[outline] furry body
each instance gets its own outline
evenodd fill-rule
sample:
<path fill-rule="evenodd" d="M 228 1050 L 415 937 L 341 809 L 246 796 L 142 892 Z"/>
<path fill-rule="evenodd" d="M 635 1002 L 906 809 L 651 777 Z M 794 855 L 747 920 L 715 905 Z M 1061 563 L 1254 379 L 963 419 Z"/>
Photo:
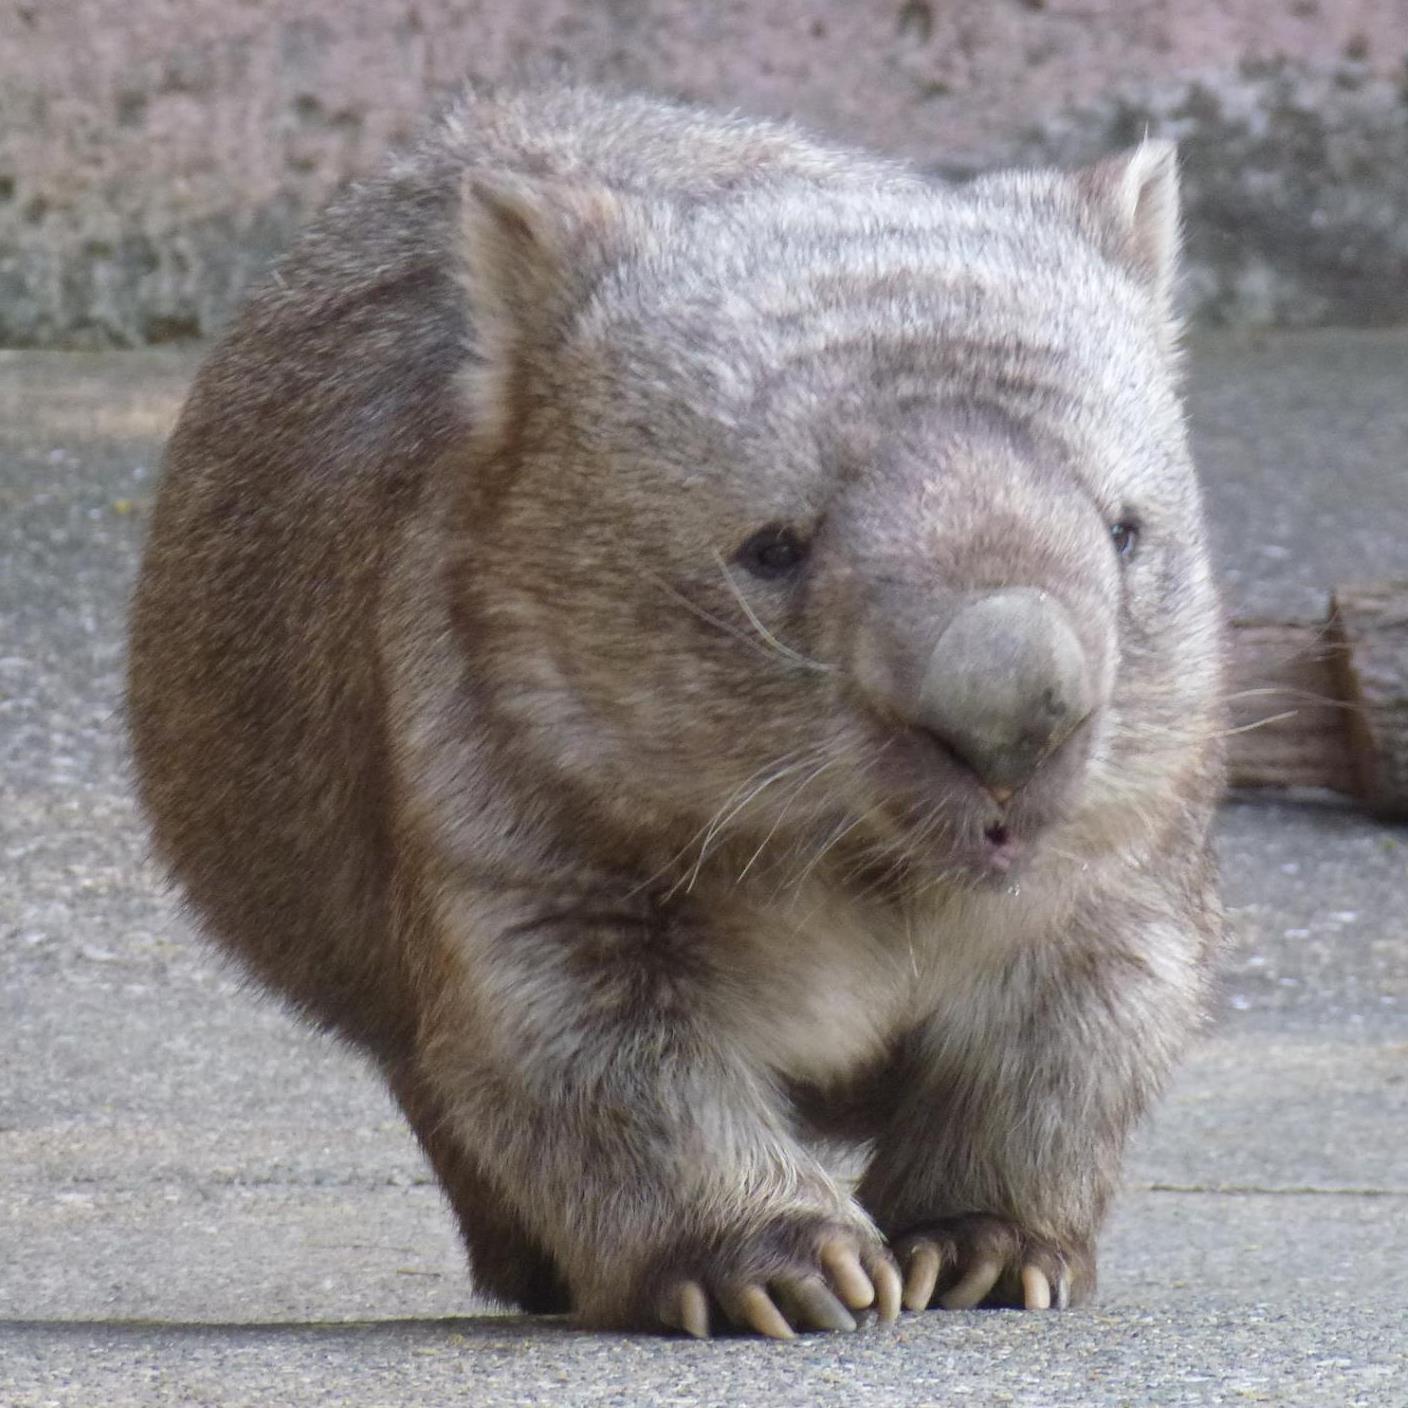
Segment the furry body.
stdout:
<path fill-rule="evenodd" d="M 385 1073 L 447 1190 L 484 1290 L 532 1309 L 573 1309 L 587 1324 L 830 1328 L 873 1301 L 893 1314 L 899 1256 L 908 1305 L 1062 1301 L 1094 1287 L 1095 1240 L 1127 1135 L 1196 1024 L 1220 927 L 1206 834 L 1219 783 L 1217 617 L 1175 385 L 1169 307 L 1176 201 L 1171 154 L 1151 146 L 1080 173 L 1000 176 L 944 191 L 895 166 L 818 147 L 789 129 L 567 91 L 471 99 L 420 148 L 337 204 L 304 238 L 201 371 L 173 438 L 134 612 L 130 704 L 139 778 L 160 851 L 213 936 L 304 1012 L 365 1050 Z M 1095 706 L 1014 795 L 985 785 L 919 719 L 918 675 L 942 667 L 942 629 L 967 602 L 1016 585 L 1068 624 Z M 871 1162 L 854 1198 L 822 1166 L 816 1139 L 865 1141 Z M 1127 563 L 1110 543 L 1132 521 L 1140 543 Z"/>

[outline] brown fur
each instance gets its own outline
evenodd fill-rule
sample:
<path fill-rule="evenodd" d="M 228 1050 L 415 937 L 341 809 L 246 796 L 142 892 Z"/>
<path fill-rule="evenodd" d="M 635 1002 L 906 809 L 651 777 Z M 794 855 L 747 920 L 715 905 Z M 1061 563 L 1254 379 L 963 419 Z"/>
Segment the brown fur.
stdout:
<path fill-rule="evenodd" d="M 570 1307 L 594 1325 L 660 1324 L 670 1287 L 692 1278 L 728 1313 L 742 1287 L 822 1276 L 821 1249 L 840 1239 L 879 1277 L 883 1242 L 943 1248 L 942 1290 L 989 1253 L 1006 1268 L 988 1299 L 1020 1299 L 1019 1266 L 1032 1264 L 1084 1295 L 1125 1138 L 1196 1023 L 1220 924 L 1206 837 L 1219 779 L 1216 612 L 1171 362 L 1176 195 L 1171 154 L 1152 145 L 1079 174 L 996 175 L 959 190 L 932 189 L 904 169 L 815 146 L 791 130 L 570 90 L 470 100 L 419 149 L 340 202 L 302 240 L 201 371 L 174 436 L 134 610 L 130 702 L 139 778 L 159 848 L 212 935 L 306 1014 L 365 1050 L 384 1071 L 456 1209 L 482 1289 L 535 1310 Z M 1071 619 L 1097 690 L 1093 713 L 1004 807 L 904 714 L 924 650 L 965 599 L 1014 584 L 1044 592 Z M 808 540 L 807 560 L 782 581 L 750 573 L 739 547 L 770 523 Z M 868 1140 L 874 1154 L 854 1198 L 825 1168 L 812 1138 Z M 1122 563 L 1109 526 L 1134 513 L 1143 525 L 1137 554 Z M 1009 875 L 991 858 L 997 824 L 1020 854 Z"/>

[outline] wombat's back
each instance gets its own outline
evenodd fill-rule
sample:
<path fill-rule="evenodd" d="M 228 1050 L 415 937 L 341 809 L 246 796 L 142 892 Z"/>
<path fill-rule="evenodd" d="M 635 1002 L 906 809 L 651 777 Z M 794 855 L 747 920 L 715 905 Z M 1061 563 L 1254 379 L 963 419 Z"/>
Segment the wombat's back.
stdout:
<path fill-rule="evenodd" d="M 138 778 L 160 853 L 214 934 L 318 1018 L 384 1054 L 404 1036 L 396 959 L 378 946 L 388 918 L 387 782 L 372 634 L 381 561 L 397 521 L 419 492 L 421 466 L 453 430 L 445 387 L 465 336 L 460 301 L 431 235 L 447 219 L 448 195 L 416 175 L 366 191 L 333 214 L 256 299 L 198 376 L 172 439 L 133 612 L 129 707 Z"/>
<path fill-rule="evenodd" d="M 727 121 L 651 102 L 566 90 L 506 98 L 472 98 L 414 152 L 344 198 L 304 235 L 201 370 L 172 437 L 133 613 L 129 707 L 138 778 L 158 849 L 212 933 L 311 1015 L 388 1059 L 404 1048 L 413 1022 L 404 931 L 389 912 L 395 849 L 375 634 L 378 596 L 399 524 L 423 496 L 426 466 L 466 431 L 452 375 L 473 353 L 473 328 L 455 245 L 461 187 L 469 170 L 603 181 L 620 189 L 702 196 L 775 182 L 902 184 L 910 178 L 884 164 L 820 150 L 784 128 Z"/>

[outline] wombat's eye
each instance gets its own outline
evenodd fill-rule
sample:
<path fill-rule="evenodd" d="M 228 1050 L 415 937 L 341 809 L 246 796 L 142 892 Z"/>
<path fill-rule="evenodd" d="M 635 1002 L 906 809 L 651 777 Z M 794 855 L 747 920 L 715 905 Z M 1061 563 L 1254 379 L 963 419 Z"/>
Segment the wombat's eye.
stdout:
<path fill-rule="evenodd" d="M 807 553 L 807 546 L 793 530 L 783 525 L 771 524 L 753 534 L 736 553 L 735 559 L 752 574 L 764 578 L 775 579 L 789 574 L 803 562 Z"/>
<path fill-rule="evenodd" d="M 1119 557 L 1126 560 L 1132 557 L 1137 547 L 1140 534 L 1140 526 L 1137 520 L 1129 517 L 1113 525 L 1110 530 L 1112 540 Z"/>

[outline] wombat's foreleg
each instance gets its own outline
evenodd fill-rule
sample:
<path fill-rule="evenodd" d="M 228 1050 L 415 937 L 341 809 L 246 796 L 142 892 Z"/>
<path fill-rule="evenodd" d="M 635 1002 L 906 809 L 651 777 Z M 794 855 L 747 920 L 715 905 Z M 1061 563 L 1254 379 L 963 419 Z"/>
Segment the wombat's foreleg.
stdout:
<path fill-rule="evenodd" d="M 992 970 L 924 1025 L 899 1078 L 907 1095 L 877 1145 L 857 1196 L 887 1234 L 905 1276 L 904 1306 L 964 1308 L 985 1304 L 1046 1308 L 1081 1301 L 1093 1292 L 1096 1279 L 1096 1235 L 1118 1175 L 1127 1132 L 1157 1090 L 1195 1020 L 1202 986 L 1194 960 L 1197 942 L 1170 923 L 1159 923 L 1127 943 L 1063 944 L 1013 955 L 1002 970 Z"/>
<path fill-rule="evenodd" d="M 568 1290 L 555 1263 L 532 1236 L 485 1174 L 473 1154 L 457 1137 L 443 1107 L 422 1075 L 411 1065 L 390 1072 L 391 1086 L 426 1154 L 452 1208 L 469 1255 L 477 1289 L 495 1299 L 537 1314 L 563 1313 L 571 1308 Z"/>
<path fill-rule="evenodd" d="M 900 1277 L 870 1219 L 795 1141 L 774 1085 L 751 1063 L 731 1010 L 729 983 L 704 938 L 657 914 L 586 902 L 555 912 L 514 916 L 498 906 L 469 906 L 454 918 L 455 976 L 424 1029 L 419 1063 L 447 1116 L 445 1128 L 492 1184 L 496 1202 L 561 1272 L 577 1317 L 594 1326 L 670 1326 L 701 1335 L 728 1324 L 783 1338 L 795 1330 L 853 1328 L 854 1312 L 873 1305 L 885 1319 L 899 1313 Z"/>

